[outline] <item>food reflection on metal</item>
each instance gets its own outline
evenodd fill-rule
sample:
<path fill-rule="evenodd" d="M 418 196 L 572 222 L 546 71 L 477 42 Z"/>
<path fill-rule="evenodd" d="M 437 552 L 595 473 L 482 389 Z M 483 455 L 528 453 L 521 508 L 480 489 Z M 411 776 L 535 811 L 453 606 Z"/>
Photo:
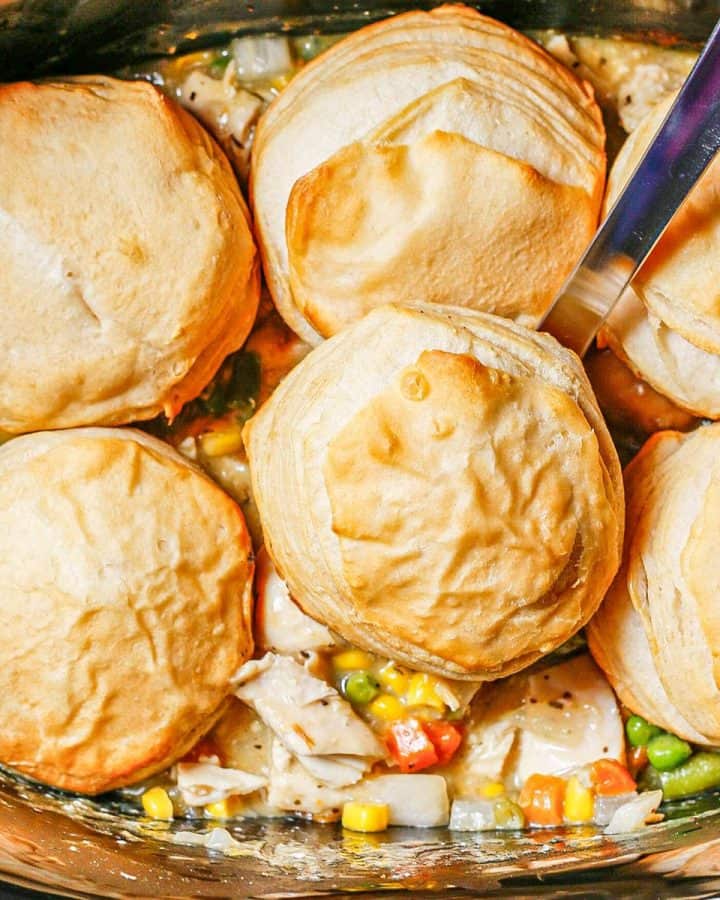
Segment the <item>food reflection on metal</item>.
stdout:
<path fill-rule="evenodd" d="M 632 862 L 641 854 L 660 854 L 656 868 L 652 856 L 633 874 L 640 885 L 646 873 L 674 875 L 671 852 L 676 850 L 682 859 L 693 859 L 691 875 L 709 874 L 696 855 L 698 842 L 716 840 L 720 812 L 707 810 L 707 796 L 685 804 L 681 821 L 668 820 L 645 832 L 608 838 L 588 827 L 537 832 L 508 836 L 450 833 L 445 830 L 394 829 L 393 835 L 350 835 L 332 826 L 309 827 L 284 821 L 248 821 L 228 826 L 228 833 L 243 845 L 210 853 L 196 842 L 211 831 L 207 822 L 149 823 L 112 804 L 73 799 L 62 793 L 38 789 L 0 774 L 0 866 L 15 882 L 34 887 L 105 896 L 226 897 L 230 882 L 236 895 L 301 897 L 313 892 L 338 896 L 350 890 L 376 891 L 403 888 L 409 892 L 429 889 L 431 881 L 440 896 L 451 897 L 450 884 L 466 890 L 492 890 L 505 884 L 513 897 L 520 888 L 513 880 L 551 875 L 559 880 L 571 861 L 574 868 Z M 624 876 L 604 869 L 598 872 L 598 882 Z"/>
<path fill-rule="evenodd" d="M 672 217 L 715 156 L 720 146 L 720 23 L 718 23 L 653 142 L 588 249 L 556 299 L 540 326 L 582 357 L 607 316 L 668 225 Z"/>

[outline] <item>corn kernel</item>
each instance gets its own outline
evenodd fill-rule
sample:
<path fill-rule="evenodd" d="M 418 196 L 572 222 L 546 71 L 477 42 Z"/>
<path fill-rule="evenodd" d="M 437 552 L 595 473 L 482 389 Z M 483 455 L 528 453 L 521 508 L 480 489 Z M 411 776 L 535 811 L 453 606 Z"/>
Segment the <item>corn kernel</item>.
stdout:
<path fill-rule="evenodd" d="M 174 813 L 172 802 L 167 792 L 162 787 L 153 787 L 143 793 L 141 800 L 146 815 L 151 818 L 163 820 L 169 820 L 173 819 Z"/>
<path fill-rule="evenodd" d="M 378 671 L 376 675 L 377 679 L 383 687 L 399 695 L 405 694 L 408 688 L 410 679 L 406 673 L 399 669 L 390 661 Z"/>
<path fill-rule="evenodd" d="M 243 445 L 242 440 L 242 429 L 238 426 L 231 426 L 223 430 L 207 432 L 201 436 L 200 440 L 202 449 L 205 454 L 210 457 L 214 457 L 234 453 L 241 449 Z"/>
<path fill-rule="evenodd" d="M 221 801 L 205 805 L 205 813 L 212 818 L 221 819 L 227 819 L 237 815 L 242 805 L 242 798 L 236 797 L 229 797 Z"/>
<path fill-rule="evenodd" d="M 594 799 L 592 791 L 588 788 L 583 786 L 577 777 L 573 776 L 569 780 L 566 788 L 563 806 L 564 819 L 571 823 L 585 823 L 592 820 L 594 812 Z"/>
<path fill-rule="evenodd" d="M 486 782 L 480 789 L 480 793 L 483 798 L 492 799 L 499 797 L 505 793 L 505 786 L 500 782 Z"/>
<path fill-rule="evenodd" d="M 375 717 L 388 721 L 393 721 L 402 718 L 406 710 L 400 700 L 390 694 L 384 693 L 376 697 L 367 707 L 368 711 Z"/>
<path fill-rule="evenodd" d="M 243 806 L 243 797 L 227 797 L 223 800 L 220 800 L 216 803 L 208 803 L 204 811 L 213 819 L 230 819 L 241 811 Z"/>
<path fill-rule="evenodd" d="M 287 85 L 290 81 L 292 76 L 289 74 L 282 74 L 272 78 L 270 83 L 272 87 L 277 91 L 282 91 Z"/>
<path fill-rule="evenodd" d="M 343 670 L 368 669 L 372 664 L 372 659 L 370 655 L 360 650 L 348 650 L 340 652 L 333 657 L 333 664 L 336 669 Z"/>
<path fill-rule="evenodd" d="M 410 679 L 406 697 L 406 701 L 409 706 L 429 706 L 441 711 L 445 710 L 446 705 L 437 692 L 436 687 L 436 679 L 425 673 L 415 673 Z"/>
<path fill-rule="evenodd" d="M 359 832 L 379 832 L 387 829 L 389 822 L 389 809 L 387 804 L 371 803 L 364 803 L 352 801 L 344 803 L 342 814 L 342 826 L 349 830 Z"/>
<path fill-rule="evenodd" d="M 230 813 L 228 807 L 227 800 L 222 800 L 205 806 L 205 811 L 211 818 L 224 819 L 230 818 Z"/>

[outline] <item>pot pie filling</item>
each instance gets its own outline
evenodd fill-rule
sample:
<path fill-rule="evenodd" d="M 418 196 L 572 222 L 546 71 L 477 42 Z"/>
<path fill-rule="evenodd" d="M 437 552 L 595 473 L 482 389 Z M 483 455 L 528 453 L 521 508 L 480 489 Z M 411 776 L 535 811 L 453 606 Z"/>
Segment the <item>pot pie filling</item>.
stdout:
<path fill-rule="evenodd" d="M 386 627 L 403 651 L 394 654 L 388 640 L 349 641 L 342 615 L 323 616 L 301 589 L 295 598 L 263 544 L 263 500 L 253 488 L 242 431 L 278 387 L 312 349 L 282 321 L 267 295 L 245 347 L 227 358 L 210 384 L 171 419 L 161 416 L 142 425 L 210 475 L 241 507 L 256 548 L 252 655 L 231 676 L 232 699 L 210 730 L 171 767 L 118 791 L 152 821 L 200 817 L 220 824 L 234 817 L 291 815 L 372 833 L 397 825 L 476 831 L 595 824 L 614 834 L 660 820 L 659 803 L 720 786 L 720 754 L 700 712 L 689 723 L 644 701 L 633 649 L 615 641 L 606 621 L 622 607 L 624 635 L 636 635 L 652 669 L 652 642 L 661 641 L 663 584 L 636 575 L 635 543 L 646 557 L 663 535 L 632 538 L 607 602 L 589 626 L 590 652 L 580 631 L 598 605 L 574 616 L 577 626 L 553 629 L 554 609 L 541 616 L 546 640 L 540 650 L 522 611 L 546 604 L 556 582 L 578 580 L 579 526 L 568 510 L 580 503 L 581 481 L 571 466 L 556 466 L 557 448 L 582 447 L 583 471 L 593 497 L 613 490 L 594 425 L 567 392 L 526 372 L 510 372 L 483 363 L 472 353 L 424 348 L 329 435 L 320 478 L 327 490 L 326 512 L 337 551 L 324 541 L 317 555 L 336 555 L 358 599 L 359 635 Z M 417 191 L 418 171 L 484 167 L 493 183 L 539 204 L 537 236 L 556 229 L 580 205 L 578 254 L 595 227 L 593 175 L 577 161 L 592 156 L 586 124 L 569 126 L 564 153 L 585 179 L 585 190 L 547 178 L 538 194 L 519 164 L 454 132 L 453 104 L 477 105 L 485 87 L 456 79 L 381 125 L 372 140 L 351 143 L 296 181 L 288 202 L 289 287 L 304 325 L 296 330 L 311 342 L 342 330 L 397 292 L 393 277 L 415 296 L 432 281 L 438 303 L 449 303 L 443 263 L 405 271 L 392 253 L 421 256 L 433 235 L 433 204 L 449 191 L 441 184 L 424 199 Z M 121 75 L 150 79 L 199 118 L 225 150 L 243 187 L 248 181 L 251 149 L 258 126 L 265 147 L 281 132 L 283 105 L 267 106 L 317 54 L 331 47 L 337 38 L 238 38 L 230 48 L 194 54 Z M 665 441 L 675 447 L 702 414 L 714 417 L 715 407 L 691 384 L 668 388 L 668 373 L 682 352 L 706 372 L 714 363 L 710 327 L 669 319 L 664 295 L 646 308 L 633 296 L 637 318 L 671 346 L 662 368 L 642 361 L 646 338 L 611 320 L 601 343 L 610 346 L 586 362 L 607 419 L 629 445 L 659 428 L 677 429 Z M 593 84 L 600 106 L 618 113 L 624 131 L 633 131 L 688 72 L 692 54 L 609 41 L 537 34 L 551 54 Z M 700 595 L 693 568 L 713 566 L 712 550 L 697 535 L 710 527 L 717 479 L 694 499 L 696 518 L 687 525 L 683 590 Z M 462 550 L 450 540 L 458 503 L 483 494 L 478 523 Z M 417 212 L 404 246 L 388 248 L 383 205 L 395 189 L 401 193 L 393 230 Z M 544 300 L 515 308 L 521 276 L 490 309 L 532 325 Z M 636 492 L 640 469 L 655 460 L 671 485 L 663 455 L 646 448 L 627 474 L 626 489 Z M 505 100 L 533 122 L 539 155 L 544 125 L 527 99 L 510 92 Z M 424 545 L 409 552 L 417 528 L 446 563 L 420 574 Z M 523 662 L 504 671 L 492 643 L 503 630 Z M 412 647 L 424 629 L 430 665 L 412 666 Z M 484 601 L 476 621 L 462 609 L 462 596 L 471 590 Z M 628 530 L 661 517 L 638 513 L 639 500 L 628 509 Z M 478 416 L 470 421 L 452 391 L 459 381 Z M 431 597 L 449 597 L 441 627 L 434 625 Z M 332 211 L 358 224 L 348 235 L 334 231 Z M 365 257 L 374 263 L 343 282 L 342 269 Z M 406 613 L 418 596 L 426 598 L 427 620 Z M 712 616 L 704 599 L 702 623 L 712 640 Z M 417 473 L 431 470 L 439 473 L 431 491 Z M 365 485 L 371 509 L 358 507 L 358 485 Z M 614 528 L 602 504 L 596 528 Z M 487 286 L 480 271 L 467 303 Z M 496 609 L 498 584 L 514 585 Z M 610 151 L 617 149 L 623 130 L 608 135 Z M 458 279 L 469 261 L 461 256 L 451 276 Z M 451 673 L 436 661 L 451 657 L 458 666 Z M 367 181 L 378 195 L 360 197 Z M 464 454 L 467 468 L 447 466 Z M 655 698 L 664 692 L 653 669 Z M 694 294 L 680 313 L 699 306 Z M 451 205 L 443 215 L 458 224 Z"/>

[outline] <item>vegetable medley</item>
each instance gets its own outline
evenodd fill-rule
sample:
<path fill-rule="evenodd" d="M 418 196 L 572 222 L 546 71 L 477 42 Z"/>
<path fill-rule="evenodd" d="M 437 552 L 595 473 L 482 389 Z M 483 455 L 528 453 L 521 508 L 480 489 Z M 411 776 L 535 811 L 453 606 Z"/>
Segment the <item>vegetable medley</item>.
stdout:
<path fill-rule="evenodd" d="M 571 704 L 561 711 L 564 727 L 555 733 L 534 736 L 528 720 L 513 735 L 514 750 L 493 770 L 477 741 L 479 729 L 489 720 L 476 712 L 493 686 L 454 682 L 404 668 L 353 647 L 335 645 L 287 655 L 269 651 L 241 669 L 236 695 L 249 705 L 227 726 L 222 723 L 162 779 L 136 793 L 147 817 L 162 820 L 196 814 L 215 821 L 241 816 L 295 813 L 321 822 L 340 821 L 346 829 L 365 832 L 383 831 L 391 825 L 445 825 L 460 831 L 512 830 L 594 824 L 611 833 L 633 830 L 663 817 L 655 811 L 663 799 L 678 799 L 720 785 L 720 753 L 694 750 L 688 743 L 631 714 L 622 725 L 619 706 L 603 707 L 604 678 L 583 652 L 539 668 L 537 678 L 559 669 L 563 683 L 592 680 L 577 710 Z M 538 770 L 524 776 L 517 764 L 526 742 L 538 739 L 543 752 L 533 757 Z M 579 727 L 597 735 L 609 755 L 587 760 L 587 751 L 574 728 Z M 541 698 L 522 692 L 504 712 L 504 718 L 522 723 L 522 708 L 536 706 Z M 621 727 L 620 742 L 608 737 L 616 724 Z M 253 765 L 248 765 L 248 744 L 256 751 Z M 587 716 L 594 690 L 598 707 Z M 568 751 L 578 764 L 568 766 Z M 308 767 L 304 772 L 291 755 Z"/>

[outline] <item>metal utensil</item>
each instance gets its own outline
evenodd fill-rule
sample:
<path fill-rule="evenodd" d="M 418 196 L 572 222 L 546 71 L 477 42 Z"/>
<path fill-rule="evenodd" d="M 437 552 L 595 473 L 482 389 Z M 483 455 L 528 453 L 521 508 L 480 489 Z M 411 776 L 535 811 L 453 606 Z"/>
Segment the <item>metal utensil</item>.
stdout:
<path fill-rule="evenodd" d="M 583 356 L 597 332 L 634 275 L 661 236 L 672 217 L 720 148 L 720 22 L 719 20 L 701 54 L 653 141 L 582 258 L 554 301 L 539 328 L 552 334 L 563 344 Z"/>

